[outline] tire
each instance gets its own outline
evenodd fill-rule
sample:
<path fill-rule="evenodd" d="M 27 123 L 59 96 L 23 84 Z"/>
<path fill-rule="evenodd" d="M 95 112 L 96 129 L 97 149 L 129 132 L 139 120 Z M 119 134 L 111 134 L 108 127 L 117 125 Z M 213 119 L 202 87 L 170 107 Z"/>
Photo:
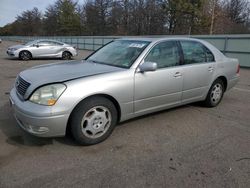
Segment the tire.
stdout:
<path fill-rule="evenodd" d="M 101 142 L 108 138 L 111 134 L 117 123 L 118 115 L 117 110 L 115 106 L 111 101 L 106 98 L 102 97 L 92 97 L 82 102 L 76 107 L 72 113 L 70 120 L 70 124 L 71 132 L 74 138 L 79 144 L 84 145 L 93 145 Z"/>
<path fill-rule="evenodd" d="M 204 102 L 205 106 L 210 107 L 214 107 L 218 105 L 221 101 L 223 97 L 225 89 L 223 81 L 220 79 L 216 79 L 218 80 L 215 80 L 210 88 L 206 98 Z"/>
<path fill-rule="evenodd" d="M 70 52 L 64 51 L 62 54 L 62 59 L 65 60 L 70 60 L 72 58 L 72 54 Z"/>
<path fill-rule="evenodd" d="M 23 60 L 27 60 L 26 61 L 31 59 L 32 58 L 32 54 L 28 51 L 21 51 L 19 54 L 19 59 Z"/>

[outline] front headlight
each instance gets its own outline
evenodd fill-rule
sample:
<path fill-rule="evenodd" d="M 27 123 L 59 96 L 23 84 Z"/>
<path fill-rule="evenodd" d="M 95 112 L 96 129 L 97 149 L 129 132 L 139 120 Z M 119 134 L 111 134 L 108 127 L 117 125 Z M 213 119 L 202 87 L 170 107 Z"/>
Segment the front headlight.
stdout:
<path fill-rule="evenodd" d="M 9 49 L 12 51 L 16 51 L 18 49 L 14 48 Z"/>
<path fill-rule="evenodd" d="M 63 84 L 52 84 L 50 85 L 44 86 L 40 88 L 37 89 L 32 95 L 29 100 L 37 104 L 45 105 L 50 106 L 54 105 L 59 98 L 65 90 L 66 88 L 67 87 Z"/>

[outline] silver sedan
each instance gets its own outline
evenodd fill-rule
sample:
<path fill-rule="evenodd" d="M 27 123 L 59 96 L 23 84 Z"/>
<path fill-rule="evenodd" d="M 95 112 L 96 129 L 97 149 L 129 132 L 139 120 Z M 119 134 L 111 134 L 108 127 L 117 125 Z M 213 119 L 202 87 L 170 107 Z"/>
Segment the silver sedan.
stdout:
<path fill-rule="evenodd" d="M 72 57 L 77 55 L 77 51 L 76 48 L 68 44 L 53 40 L 35 40 L 25 44 L 12 46 L 7 49 L 7 54 L 11 57 L 15 57 L 24 60 L 28 60 L 32 58 L 54 58 L 71 59 Z"/>
<path fill-rule="evenodd" d="M 209 43 L 201 40 L 185 38 L 132 38 L 116 40 L 103 47 L 82 61 L 74 61 L 70 63 L 61 63 L 38 66 L 21 72 L 17 77 L 15 87 L 11 90 L 10 99 L 17 122 L 24 130 L 36 136 L 47 137 L 64 136 L 67 130 L 71 130 L 74 137 L 80 144 L 89 145 L 98 143 L 106 139 L 112 132 L 117 123 L 139 116 L 193 102 L 202 101 L 205 106 L 212 107 L 217 106 L 223 98 L 223 94 L 237 83 L 239 76 L 239 65 L 238 60 L 226 57 L 217 49 Z"/>

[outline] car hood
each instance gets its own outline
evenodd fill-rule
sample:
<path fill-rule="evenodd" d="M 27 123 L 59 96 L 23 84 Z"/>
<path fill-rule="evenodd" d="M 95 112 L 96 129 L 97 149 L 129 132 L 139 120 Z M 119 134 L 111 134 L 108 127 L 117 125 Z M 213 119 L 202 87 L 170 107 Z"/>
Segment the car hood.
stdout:
<path fill-rule="evenodd" d="M 73 61 L 62 63 L 56 63 L 38 66 L 28 69 L 20 73 L 19 76 L 31 84 L 28 89 L 24 97 L 25 98 L 27 98 L 33 91 L 33 90 L 42 85 L 45 85 L 50 83 L 54 83 L 63 82 L 74 79 L 90 76 L 113 72 L 118 71 L 123 71 L 127 69 L 107 65 L 90 62 L 83 60 L 79 61 Z"/>
<path fill-rule="evenodd" d="M 25 47 L 24 45 L 15 45 L 8 48 L 9 49 L 13 49 L 11 48 L 19 49 Z"/>

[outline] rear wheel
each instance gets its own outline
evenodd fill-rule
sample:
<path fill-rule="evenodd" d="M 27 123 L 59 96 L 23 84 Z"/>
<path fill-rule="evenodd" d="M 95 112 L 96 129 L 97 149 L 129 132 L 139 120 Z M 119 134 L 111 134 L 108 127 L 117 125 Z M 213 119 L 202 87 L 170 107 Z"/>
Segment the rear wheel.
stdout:
<path fill-rule="evenodd" d="M 224 93 L 224 84 L 222 80 L 220 79 L 216 79 L 218 80 L 215 80 L 210 89 L 204 102 L 204 104 L 208 107 L 214 107 L 218 105 L 221 101 L 223 97 Z"/>
<path fill-rule="evenodd" d="M 19 54 L 19 58 L 22 60 L 30 60 L 32 57 L 31 53 L 28 51 L 21 51 Z"/>
<path fill-rule="evenodd" d="M 62 53 L 62 59 L 65 60 L 70 60 L 72 57 L 71 53 L 66 51 Z"/>
<path fill-rule="evenodd" d="M 109 100 L 105 98 L 101 97 L 93 97 L 79 104 L 73 112 L 70 121 L 71 131 L 73 136 L 77 142 L 83 145 L 91 145 L 96 144 L 105 140 L 112 132 L 117 122 L 117 112 L 116 108 L 113 103 Z"/>

